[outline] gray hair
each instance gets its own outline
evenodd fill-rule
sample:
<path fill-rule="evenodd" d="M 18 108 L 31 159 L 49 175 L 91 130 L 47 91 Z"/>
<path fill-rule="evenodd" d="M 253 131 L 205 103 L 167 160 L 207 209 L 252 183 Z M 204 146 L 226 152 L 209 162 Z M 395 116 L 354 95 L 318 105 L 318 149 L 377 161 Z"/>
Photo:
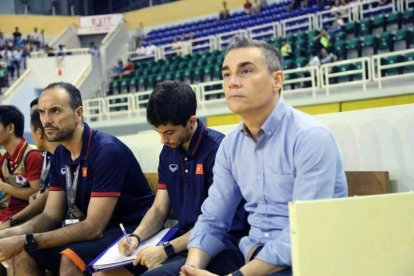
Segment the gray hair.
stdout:
<path fill-rule="evenodd" d="M 262 41 L 250 39 L 242 35 L 237 35 L 232 37 L 225 53 L 225 57 L 232 50 L 242 48 L 254 47 L 260 49 L 263 55 L 265 61 L 268 67 L 269 72 L 271 73 L 282 69 L 282 59 L 280 54 L 278 50 L 274 47 Z"/>

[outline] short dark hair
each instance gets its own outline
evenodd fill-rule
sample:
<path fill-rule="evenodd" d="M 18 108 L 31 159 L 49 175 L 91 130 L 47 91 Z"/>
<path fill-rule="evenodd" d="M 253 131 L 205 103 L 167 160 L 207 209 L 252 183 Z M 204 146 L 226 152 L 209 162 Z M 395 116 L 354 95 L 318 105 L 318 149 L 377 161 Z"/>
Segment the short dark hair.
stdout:
<path fill-rule="evenodd" d="M 41 129 L 41 130 L 43 134 L 44 129 L 40 119 L 40 114 L 38 109 L 35 109 L 30 116 L 31 124 L 34 130 Z"/>
<path fill-rule="evenodd" d="M 190 117 L 196 114 L 197 105 L 196 96 L 191 86 L 186 83 L 179 81 L 173 81 L 167 80 L 157 85 L 153 92 L 150 95 L 147 107 L 147 121 L 152 125 L 156 127 L 167 124 L 187 126 L 186 125 Z"/>
<path fill-rule="evenodd" d="M 30 105 L 30 109 L 31 108 L 36 105 L 38 105 L 38 102 L 39 98 L 38 97 L 36 98 L 35 99 L 31 101 Z"/>
<path fill-rule="evenodd" d="M 271 73 L 282 69 L 282 59 L 280 54 L 278 50 L 274 47 L 270 45 L 263 41 L 253 40 L 246 37 L 242 35 L 237 35 L 232 37 L 226 51 L 225 56 L 231 51 L 235 49 L 244 48 L 254 47 L 260 49 L 263 55 L 264 60 L 268 67 L 269 72 Z"/>
<path fill-rule="evenodd" d="M 52 89 L 59 88 L 63 89 L 69 94 L 70 98 L 70 105 L 73 110 L 74 110 L 80 106 L 83 106 L 81 94 L 79 90 L 73 85 L 69 83 L 63 82 L 57 82 L 49 84 L 46 88 L 42 89 L 42 93 L 47 90 Z"/>
<path fill-rule="evenodd" d="M 23 137 L 24 129 L 24 116 L 20 110 L 15 106 L 11 105 L 1 105 L 0 108 L 0 121 L 3 125 L 5 127 L 9 126 L 10 124 L 14 124 L 15 136 L 19 138 Z"/>

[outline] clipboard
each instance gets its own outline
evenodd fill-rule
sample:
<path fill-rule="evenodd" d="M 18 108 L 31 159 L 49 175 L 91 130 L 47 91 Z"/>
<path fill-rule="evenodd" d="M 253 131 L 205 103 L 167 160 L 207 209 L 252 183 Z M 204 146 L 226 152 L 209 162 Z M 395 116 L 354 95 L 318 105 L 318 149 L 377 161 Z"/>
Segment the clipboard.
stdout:
<path fill-rule="evenodd" d="M 180 228 L 174 227 L 172 228 L 167 228 L 160 231 L 148 239 L 142 242 L 133 252 L 130 256 L 125 256 L 120 253 L 118 249 L 118 243 L 124 236 L 122 235 L 117 239 L 106 249 L 100 254 L 92 261 L 88 264 L 87 268 L 89 272 L 94 273 L 96 272 L 114 268 L 124 266 L 132 263 L 135 258 L 136 254 L 143 249 L 150 246 L 158 246 L 173 239 L 179 231 Z"/>

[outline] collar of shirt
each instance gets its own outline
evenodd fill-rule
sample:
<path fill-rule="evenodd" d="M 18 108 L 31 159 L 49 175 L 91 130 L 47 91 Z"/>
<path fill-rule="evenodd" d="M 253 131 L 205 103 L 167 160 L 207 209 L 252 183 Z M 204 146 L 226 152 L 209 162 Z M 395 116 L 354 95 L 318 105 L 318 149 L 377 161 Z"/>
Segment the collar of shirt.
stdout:
<path fill-rule="evenodd" d="M 77 164 L 81 161 L 86 161 L 88 158 L 91 147 L 91 144 L 93 136 L 93 131 L 89 126 L 88 124 L 84 123 L 84 129 L 82 135 L 82 147 L 80 155 L 76 160 L 70 160 L 70 154 L 68 154 L 69 158 L 68 163 L 68 165 Z M 63 149 L 69 153 L 69 151 L 65 148 Z"/>
<path fill-rule="evenodd" d="M 204 133 L 206 128 L 205 127 L 201 120 L 197 119 L 197 126 L 196 130 L 193 135 L 191 139 L 191 141 L 187 151 L 185 153 L 186 156 L 194 156 L 197 152 L 201 143 L 203 136 Z"/>
<path fill-rule="evenodd" d="M 27 146 L 28 145 L 26 140 L 23 137 L 20 142 L 18 144 L 11 156 L 7 151 L 5 156 L 8 161 L 9 166 L 13 169 L 21 162 L 24 155 L 25 150 Z"/>
<path fill-rule="evenodd" d="M 264 133 L 267 136 L 271 136 L 276 130 L 279 126 L 285 114 L 287 109 L 287 105 L 284 101 L 282 97 L 280 97 L 275 107 L 269 116 L 264 123 L 261 128 L 260 134 Z M 251 136 L 250 132 L 244 123 L 242 123 L 239 127 L 240 131 L 245 135 L 248 137 L 252 137 Z"/>

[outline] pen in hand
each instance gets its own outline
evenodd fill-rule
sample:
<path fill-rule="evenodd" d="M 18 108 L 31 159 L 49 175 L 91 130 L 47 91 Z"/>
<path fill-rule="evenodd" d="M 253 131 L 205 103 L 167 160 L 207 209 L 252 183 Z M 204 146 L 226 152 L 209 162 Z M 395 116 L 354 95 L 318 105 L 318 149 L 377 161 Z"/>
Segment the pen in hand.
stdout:
<path fill-rule="evenodd" d="M 130 242 L 129 236 L 126 231 L 122 223 L 120 223 L 120 227 L 125 239 L 126 239 L 127 244 L 130 245 L 131 245 L 131 240 Z"/>

